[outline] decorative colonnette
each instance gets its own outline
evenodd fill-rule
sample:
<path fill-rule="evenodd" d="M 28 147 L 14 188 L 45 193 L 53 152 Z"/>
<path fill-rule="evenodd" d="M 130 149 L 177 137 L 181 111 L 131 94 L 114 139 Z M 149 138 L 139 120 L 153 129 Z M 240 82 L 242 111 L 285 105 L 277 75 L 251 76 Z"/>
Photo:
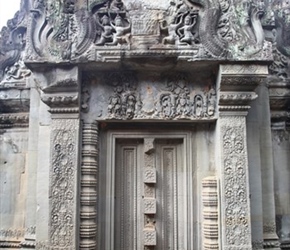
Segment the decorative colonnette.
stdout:
<path fill-rule="evenodd" d="M 96 249 L 97 245 L 97 226 L 96 221 L 97 213 L 96 209 L 97 201 L 97 188 L 98 158 L 98 124 L 96 123 L 88 124 L 84 123 L 82 130 L 82 142 L 83 146 L 82 151 L 81 179 L 81 187 L 80 198 L 81 202 L 80 217 L 80 249 L 84 249 L 88 250 L 92 249 Z"/>
<path fill-rule="evenodd" d="M 218 211 L 219 200 L 218 193 L 218 182 L 216 176 L 211 176 L 203 179 L 202 184 L 202 191 L 203 213 L 203 249 L 206 250 L 214 249 L 219 250 L 219 223 L 218 218 L 219 220 Z"/>

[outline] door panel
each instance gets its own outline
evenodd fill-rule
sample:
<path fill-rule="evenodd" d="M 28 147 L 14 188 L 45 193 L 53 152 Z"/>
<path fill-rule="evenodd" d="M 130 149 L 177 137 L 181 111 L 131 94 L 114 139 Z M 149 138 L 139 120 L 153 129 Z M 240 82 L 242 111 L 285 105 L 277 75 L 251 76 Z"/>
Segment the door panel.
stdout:
<path fill-rule="evenodd" d="M 188 239 L 193 225 L 191 215 L 187 210 L 192 208 L 192 205 L 188 204 L 188 196 L 192 196 L 192 178 L 188 176 L 189 162 L 186 156 L 188 152 L 188 147 L 185 137 L 172 135 L 160 135 L 151 133 L 150 135 L 144 134 L 134 136 L 129 134 L 128 138 L 124 135 L 119 134 L 113 138 L 108 145 L 108 152 L 106 172 L 106 176 L 105 180 L 100 180 L 101 185 L 106 185 L 105 194 L 108 200 L 100 205 L 101 209 L 105 214 L 106 221 L 101 220 L 100 244 L 100 249 L 113 250 L 131 250 L 150 249 L 167 250 L 171 249 L 182 250 L 188 250 L 193 249 Z"/>
<path fill-rule="evenodd" d="M 140 208 L 142 196 L 140 183 L 141 167 L 140 162 L 137 160 L 141 145 L 136 141 L 134 142 L 127 140 L 117 143 L 115 171 L 115 206 L 114 211 L 115 217 L 115 221 L 114 225 L 115 229 L 114 233 L 115 237 L 114 244 L 114 249 L 140 249 L 141 245 L 140 238 L 140 233 L 138 234 L 141 222 Z"/>
<path fill-rule="evenodd" d="M 157 240 L 157 249 L 184 249 L 184 243 L 186 242 L 184 238 L 184 231 L 182 226 L 185 220 L 187 211 L 182 208 L 186 207 L 184 196 L 185 194 L 182 185 L 186 182 L 182 158 L 182 143 L 178 140 L 169 142 L 168 141 L 159 141 L 156 147 L 156 158 L 157 180 L 156 189 L 157 211 L 156 218 Z"/>

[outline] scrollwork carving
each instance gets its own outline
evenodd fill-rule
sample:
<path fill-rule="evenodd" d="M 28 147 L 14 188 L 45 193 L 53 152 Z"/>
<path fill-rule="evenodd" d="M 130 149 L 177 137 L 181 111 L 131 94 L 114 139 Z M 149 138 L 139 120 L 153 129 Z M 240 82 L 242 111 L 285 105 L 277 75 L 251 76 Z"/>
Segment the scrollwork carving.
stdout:
<path fill-rule="evenodd" d="M 250 211 L 249 210 L 248 184 L 247 169 L 247 157 L 245 139 L 244 117 L 234 117 L 230 118 L 222 118 L 222 127 L 223 159 L 223 188 L 225 192 L 223 200 L 225 208 L 224 211 L 225 229 L 225 249 L 231 249 L 232 247 L 247 246 L 251 245 Z M 231 123 L 231 126 L 227 125 Z"/>
<path fill-rule="evenodd" d="M 76 206 L 76 197 L 75 188 L 77 165 L 77 145 L 78 121 L 73 119 L 54 119 L 52 125 L 51 157 L 50 182 L 50 224 L 49 231 L 50 247 L 74 248 L 75 243 L 75 228 L 76 226 L 74 222 Z"/>

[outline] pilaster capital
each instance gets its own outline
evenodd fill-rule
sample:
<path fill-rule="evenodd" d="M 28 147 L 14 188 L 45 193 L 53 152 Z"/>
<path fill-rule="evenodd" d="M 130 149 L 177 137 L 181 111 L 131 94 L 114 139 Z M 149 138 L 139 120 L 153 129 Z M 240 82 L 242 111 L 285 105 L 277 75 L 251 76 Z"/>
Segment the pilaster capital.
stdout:
<path fill-rule="evenodd" d="M 241 115 L 246 115 L 251 106 L 250 105 L 251 101 L 255 100 L 258 96 L 255 92 L 255 88 L 265 80 L 268 74 L 268 69 L 266 65 L 246 64 L 224 64 L 220 65 L 219 78 L 219 87 L 220 91 L 219 96 L 219 110 L 222 115 L 232 115 L 237 113 L 237 112 Z"/>
<path fill-rule="evenodd" d="M 290 109 L 289 111 L 290 105 L 290 79 L 269 78 L 268 83 L 269 92 L 270 104 L 271 115 L 272 127 L 275 129 L 284 129 L 290 125 Z"/>
<path fill-rule="evenodd" d="M 49 112 L 53 114 L 66 114 L 79 113 L 80 99 L 80 75 L 78 67 L 72 67 L 68 68 L 58 68 L 51 70 L 45 74 L 44 73 L 46 82 L 45 86 L 40 87 L 41 91 L 41 100 L 50 107 Z"/>

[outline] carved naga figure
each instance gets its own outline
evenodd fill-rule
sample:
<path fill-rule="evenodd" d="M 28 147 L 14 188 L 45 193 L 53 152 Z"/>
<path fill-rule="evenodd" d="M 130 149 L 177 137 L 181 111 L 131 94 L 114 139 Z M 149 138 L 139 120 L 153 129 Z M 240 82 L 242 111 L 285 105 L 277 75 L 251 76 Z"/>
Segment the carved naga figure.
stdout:
<path fill-rule="evenodd" d="M 220 16 L 220 6 L 218 1 L 205 0 L 183 0 L 187 5 L 192 7 L 195 5 L 203 6 L 204 10 L 204 14 L 200 20 L 199 31 L 199 37 L 202 44 L 210 51 L 213 56 L 219 57 L 226 56 L 228 52 L 228 45 L 227 41 L 223 40 L 218 36 L 217 32 L 217 28 Z"/>
<path fill-rule="evenodd" d="M 254 54 L 258 52 L 262 49 L 264 40 L 264 32 L 262 27 L 261 20 L 260 20 L 264 13 L 264 7 L 265 7 L 263 2 L 259 2 L 254 4 L 247 0 L 245 0 L 240 2 L 237 6 L 237 11 L 239 19 L 240 28 L 241 34 L 241 39 L 239 49 L 246 55 L 250 55 Z"/>
<path fill-rule="evenodd" d="M 286 56 L 290 56 L 290 5 L 288 5 L 282 6 L 281 2 L 279 4 L 273 8 L 277 9 L 275 11 L 275 19 L 277 28 L 276 31 L 276 39 L 277 47 L 280 52 Z"/>

